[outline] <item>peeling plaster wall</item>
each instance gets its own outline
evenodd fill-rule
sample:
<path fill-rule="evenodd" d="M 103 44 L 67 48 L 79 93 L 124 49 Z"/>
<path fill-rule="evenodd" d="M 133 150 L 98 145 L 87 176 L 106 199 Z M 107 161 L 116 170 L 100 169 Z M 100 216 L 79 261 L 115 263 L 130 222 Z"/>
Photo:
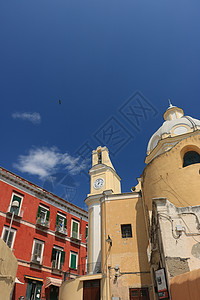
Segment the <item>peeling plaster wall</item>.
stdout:
<path fill-rule="evenodd" d="M 192 270 L 200 268 L 200 206 L 186 207 L 182 208 L 178 208 L 168 201 L 163 199 L 161 200 L 154 200 L 157 207 L 157 214 L 162 242 L 167 270 L 169 278 L 188 272 Z M 180 228 L 180 231 L 176 230 Z"/>

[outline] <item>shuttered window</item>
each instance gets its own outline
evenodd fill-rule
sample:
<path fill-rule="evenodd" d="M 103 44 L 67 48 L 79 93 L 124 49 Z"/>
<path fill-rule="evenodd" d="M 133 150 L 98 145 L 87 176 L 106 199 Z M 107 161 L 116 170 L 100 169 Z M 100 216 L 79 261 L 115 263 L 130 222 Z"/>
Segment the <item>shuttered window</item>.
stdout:
<path fill-rule="evenodd" d="M 75 221 L 76 220 L 72 220 L 72 228 L 71 235 L 73 238 L 77 238 L 78 240 L 79 236 L 79 222 Z"/>
<path fill-rule="evenodd" d="M 54 246 L 54 248 L 52 250 L 51 260 L 52 262 L 52 268 L 61 270 L 64 264 L 65 260 L 65 252 L 62 250 L 63 249 L 56 246 Z"/>
<path fill-rule="evenodd" d="M 88 226 L 86 226 L 85 231 L 85 237 L 87 240 L 88 234 Z"/>
<path fill-rule="evenodd" d="M 73 252 L 70 252 L 70 268 L 73 269 L 77 269 L 77 260 L 78 254 Z"/>

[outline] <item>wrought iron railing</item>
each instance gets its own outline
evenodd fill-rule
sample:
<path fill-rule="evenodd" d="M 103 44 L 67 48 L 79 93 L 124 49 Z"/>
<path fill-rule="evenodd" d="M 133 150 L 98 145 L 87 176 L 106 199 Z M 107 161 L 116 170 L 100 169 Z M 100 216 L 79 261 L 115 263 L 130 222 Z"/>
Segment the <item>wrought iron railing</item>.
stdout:
<path fill-rule="evenodd" d="M 73 231 L 71 233 L 71 239 L 73 239 L 81 241 L 82 235 L 82 234 L 77 233 L 79 232 Z"/>
<path fill-rule="evenodd" d="M 39 218 L 36 219 L 36 224 L 40 226 L 42 226 L 48 228 L 49 228 L 50 222 L 39 217 Z"/>
<path fill-rule="evenodd" d="M 67 235 L 67 229 L 62 227 L 63 226 L 57 225 L 56 224 L 55 230 L 57 233 L 61 233 L 62 234 Z"/>
<path fill-rule="evenodd" d="M 24 211 L 22 210 L 19 211 L 19 208 L 15 209 L 12 205 L 8 206 L 7 213 L 7 214 L 11 214 L 11 216 L 14 211 L 14 218 L 22 218 L 23 216 Z"/>

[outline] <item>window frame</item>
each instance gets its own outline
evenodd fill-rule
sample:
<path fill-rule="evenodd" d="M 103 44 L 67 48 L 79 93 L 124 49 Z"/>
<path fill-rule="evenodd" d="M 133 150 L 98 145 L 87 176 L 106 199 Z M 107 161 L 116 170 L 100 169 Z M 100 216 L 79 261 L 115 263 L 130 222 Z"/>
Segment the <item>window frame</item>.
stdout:
<path fill-rule="evenodd" d="M 78 253 L 73 251 L 70 251 L 69 267 L 70 269 L 77 270 L 78 268 Z M 74 269 L 71 265 L 72 259 L 72 255 L 75 255 L 76 257 L 76 265 Z"/>
<path fill-rule="evenodd" d="M 77 223 L 78 225 L 77 237 L 75 237 L 75 238 L 80 239 L 80 231 L 79 233 L 80 227 L 80 222 L 74 219 L 72 219 L 71 222 L 71 235 L 70 236 L 74 238 L 73 234 L 72 231 L 73 233 L 73 223 Z"/>
<path fill-rule="evenodd" d="M 53 250 L 54 248 L 57 252 L 58 254 L 59 252 L 58 263 L 57 260 L 57 256 L 56 259 L 53 259 L 51 260 L 52 264 L 52 269 L 61 270 L 62 270 L 62 268 L 64 264 L 64 261 L 62 265 L 62 254 L 63 252 L 65 257 L 65 252 L 63 248 L 55 245 L 52 248 L 52 252 L 53 254 Z M 54 262 L 55 260 L 56 262 L 56 266 L 53 266 Z"/>
<path fill-rule="evenodd" d="M 40 222 L 40 225 L 47 226 L 48 228 L 50 221 L 50 209 L 47 207 L 41 204 L 39 204 L 38 207 L 37 213 L 36 220 L 39 220 L 39 218 L 41 222 L 41 210 L 43 210 L 45 214 L 44 224 Z M 40 215 L 38 215 L 39 208 L 40 206 Z M 47 219 L 48 216 L 48 221 Z"/>
<path fill-rule="evenodd" d="M 35 238 L 34 237 L 33 243 L 31 255 L 31 262 L 35 263 L 33 262 L 35 262 L 32 258 L 34 254 L 35 246 L 36 243 L 43 245 L 42 246 L 40 258 L 40 260 L 39 264 L 42 264 L 43 260 L 43 258 L 44 246 L 45 242 L 37 239 Z"/>
<path fill-rule="evenodd" d="M 126 224 L 121 224 L 121 238 L 133 238 L 132 228 L 132 224 L 130 223 Z M 126 236 L 124 236 L 126 232 L 123 232 L 124 228 L 123 230 L 123 226 L 130 226 L 130 232 L 129 230 L 130 236 L 127 236 L 127 233 Z"/>
<path fill-rule="evenodd" d="M 12 250 L 13 250 L 14 242 L 15 242 L 15 238 L 17 230 L 18 229 L 15 229 L 11 227 L 9 231 L 9 227 L 8 226 L 4 226 L 2 231 L 1 238 L 6 244 L 6 242 L 3 238 L 6 230 L 9 232 L 13 232 L 13 236 L 11 244 L 11 247 L 8 246 L 8 243 L 7 246 Z"/>
<path fill-rule="evenodd" d="M 191 150 L 186 151 L 183 156 L 182 165 L 183 169 L 184 168 L 188 166 L 194 165 L 200 163 L 200 159 L 198 162 L 191 162 L 191 158 L 192 157 L 191 155 L 190 159 L 189 161 L 189 157 L 185 157 L 189 155 L 187 154 L 195 153 L 197 156 L 199 160 L 200 158 L 200 153 L 197 151 L 193 149 L 189 149 Z"/>
<path fill-rule="evenodd" d="M 12 213 L 11 210 L 13 200 L 14 196 L 19 197 L 17 198 L 21 198 L 20 204 L 19 206 L 19 210 L 17 214 L 14 215 L 19 216 L 20 216 L 21 212 L 22 204 L 24 196 L 21 194 L 14 191 L 13 190 L 12 194 L 9 206 L 9 212 Z"/>
<path fill-rule="evenodd" d="M 65 232 L 67 229 L 67 219 L 66 215 L 62 214 L 59 212 L 57 212 L 56 219 L 55 229 L 58 231 L 60 231 L 59 228 L 59 222 L 59 218 L 62 218 L 62 227 L 60 227 L 61 228 L 63 229 L 61 231 Z"/>

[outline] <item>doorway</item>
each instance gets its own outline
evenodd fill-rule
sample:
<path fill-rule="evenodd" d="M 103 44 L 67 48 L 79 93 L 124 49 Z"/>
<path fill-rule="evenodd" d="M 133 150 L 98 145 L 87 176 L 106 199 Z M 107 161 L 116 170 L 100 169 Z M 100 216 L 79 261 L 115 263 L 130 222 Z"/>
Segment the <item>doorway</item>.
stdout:
<path fill-rule="evenodd" d="M 100 300 L 100 280 L 92 280 L 88 281 L 84 281 L 83 284 L 83 300 Z"/>
<path fill-rule="evenodd" d="M 149 300 L 149 297 L 148 288 L 131 288 L 129 289 L 130 295 L 130 300 Z"/>

